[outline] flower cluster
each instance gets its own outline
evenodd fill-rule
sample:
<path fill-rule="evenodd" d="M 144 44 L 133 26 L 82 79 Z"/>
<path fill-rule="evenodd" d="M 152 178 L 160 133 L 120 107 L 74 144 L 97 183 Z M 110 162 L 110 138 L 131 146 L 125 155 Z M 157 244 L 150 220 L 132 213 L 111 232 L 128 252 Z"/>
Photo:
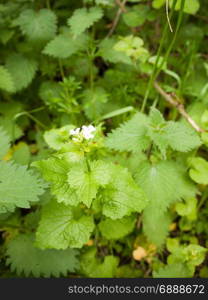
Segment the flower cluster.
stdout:
<path fill-rule="evenodd" d="M 87 126 L 86 127 L 85 125 L 80 128 L 78 128 L 70 130 L 70 136 L 71 134 L 73 136 L 72 140 L 76 142 L 80 142 L 84 139 L 89 140 L 89 139 L 93 139 L 95 134 L 93 133 L 97 130 L 96 129 L 95 127 L 91 125 Z"/>

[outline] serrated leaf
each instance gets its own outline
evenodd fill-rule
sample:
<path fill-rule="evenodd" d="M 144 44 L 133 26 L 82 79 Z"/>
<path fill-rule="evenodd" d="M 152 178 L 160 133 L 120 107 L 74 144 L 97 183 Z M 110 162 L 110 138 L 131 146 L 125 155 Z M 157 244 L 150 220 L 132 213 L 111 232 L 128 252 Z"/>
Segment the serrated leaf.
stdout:
<path fill-rule="evenodd" d="M 81 248 L 89 239 L 92 232 L 94 228 L 94 224 L 92 216 L 89 216 L 83 213 L 81 209 L 64 205 L 56 202 L 57 201 L 53 201 L 43 207 L 41 219 L 36 233 L 36 242 L 37 246 L 43 249 L 49 248 L 60 249 L 65 249 L 69 247 L 74 248 Z"/>
<path fill-rule="evenodd" d="M 165 156 L 167 148 L 170 147 L 174 150 L 182 152 L 187 152 L 193 150 L 201 145 L 201 141 L 199 137 L 195 131 L 190 127 L 182 123 L 172 121 L 166 122 L 160 112 L 156 108 L 152 108 L 150 113 L 149 120 L 148 131 L 148 135 L 159 149 L 164 156 Z"/>
<path fill-rule="evenodd" d="M 194 149 L 199 147 L 201 145 L 201 141 L 199 137 L 195 131 L 190 127 L 184 124 L 171 121 L 169 122 L 168 122 L 166 127 L 165 129 L 165 133 L 167 136 L 167 141 L 171 148 L 177 151 L 183 152 L 187 152 Z"/>
<path fill-rule="evenodd" d="M 39 196 L 43 194 L 45 185 L 33 174 L 32 174 L 30 170 L 29 172 L 25 166 L 21 166 L 13 163 L 7 163 L 2 161 L 0 164 L 0 207 L 3 208 L 3 207 L 10 208 L 18 207 L 25 208 L 29 208 L 31 203 L 37 202 L 39 200 Z"/>
<path fill-rule="evenodd" d="M 98 119 L 102 114 L 106 106 L 106 104 L 108 100 L 108 93 L 101 87 L 96 87 L 92 90 L 90 89 L 86 89 L 83 93 L 82 95 L 83 99 L 83 106 L 86 116 L 91 120 Z"/>
<path fill-rule="evenodd" d="M 137 151 L 146 149 L 150 143 L 150 141 L 148 137 L 147 136 L 147 124 L 148 120 L 146 116 L 144 114 L 138 113 L 134 115 L 132 119 L 123 124 L 118 128 L 112 131 L 112 133 L 108 134 L 106 141 L 106 146 L 111 149 L 121 151 L 128 151 L 137 152 Z"/>
<path fill-rule="evenodd" d="M 6 66 L 12 77 L 14 83 L 15 89 L 15 91 L 19 91 L 26 87 L 30 84 L 34 77 L 37 70 L 37 62 L 35 59 L 26 57 L 21 54 L 11 54 L 7 57 L 6 62 Z"/>
<path fill-rule="evenodd" d="M 39 91 L 39 95 L 41 99 L 42 100 L 43 100 L 45 104 L 50 106 L 53 101 L 53 99 L 60 98 L 61 92 L 62 92 L 62 88 L 59 83 L 51 81 L 43 81 L 41 85 Z"/>
<path fill-rule="evenodd" d="M 76 194 L 74 189 L 71 189 L 69 184 L 67 175 L 70 170 L 71 165 L 66 161 L 66 160 L 53 157 L 50 158 L 46 160 L 33 162 L 33 166 L 34 166 L 38 168 L 42 174 L 43 178 L 47 181 L 51 183 L 51 191 L 52 195 L 56 196 L 58 202 L 62 202 L 69 205 L 77 205 L 81 200 L 82 199 L 78 199 L 77 194 Z"/>
<path fill-rule="evenodd" d="M 6 132 L 4 131 L 2 127 L 0 127 L 0 159 L 2 159 L 7 153 L 10 147 L 10 139 Z"/>
<path fill-rule="evenodd" d="M 4 90 L 11 93 L 14 92 L 14 83 L 11 75 L 7 69 L 5 67 L 1 66 L 0 66 L 0 89 Z"/>
<path fill-rule="evenodd" d="M 77 258 L 77 251 L 72 249 L 60 250 L 56 250 L 52 249 L 44 250 L 39 249 L 34 246 L 34 234 L 19 234 L 18 236 L 8 242 L 6 251 L 7 259 L 6 264 L 10 266 L 12 272 L 16 272 L 20 276 L 23 272 L 27 276 L 33 275 L 35 277 L 47 277 L 56 276 L 54 277 L 67 276 L 68 272 L 73 272 L 79 268 L 79 262 Z"/>
<path fill-rule="evenodd" d="M 141 188 L 135 183 L 131 175 L 128 170 L 122 167 L 118 166 L 114 166 L 114 171 L 112 174 L 112 179 L 111 183 L 107 186 L 103 192 L 102 191 L 101 199 L 103 214 L 108 217 L 112 219 L 119 219 L 125 216 L 129 215 L 134 212 L 141 212 L 147 204 L 147 199 L 145 194 Z"/>
<path fill-rule="evenodd" d="M 143 218 L 143 230 L 149 241 L 159 247 L 165 242 L 165 238 L 167 237 L 171 220 L 170 215 L 166 212 L 163 211 L 159 208 L 154 205 L 149 205 L 144 209 Z"/>
<path fill-rule="evenodd" d="M 156 278 L 188 278 L 193 276 L 192 272 L 189 269 L 186 265 L 187 264 L 180 263 L 176 263 L 174 264 L 170 264 L 163 267 L 158 270 L 153 272 L 153 277 Z"/>
<path fill-rule="evenodd" d="M 148 161 L 141 162 L 139 169 L 136 175 L 136 180 L 141 187 L 145 192 L 151 204 L 154 204 L 158 209 L 165 210 L 169 205 L 175 201 L 179 200 L 184 197 L 191 197 L 195 195 L 196 191 L 195 186 L 189 180 L 184 173 L 185 173 L 175 161 L 161 161 L 158 163 L 151 165 Z"/>
<path fill-rule="evenodd" d="M 84 275 L 90 278 L 114 278 L 116 273 L 117 268 L 119 261 L 118 257 L 117 257 L 110 255 L 105 256 L 105 257 L 102 263 L 101 260 L 96 257 L 96 248 L 91 248 L 93 249 L 90 249 L 82 255 L 81 260 L 81 270 Z"/>
<path fill-rule="evenodd" d="M 105 61 L 113 63 L 119 63 L 132 64 L 131 60 L 125 53 L 119 52 L 115 50 L 114 49 L 115 43 L 116 45 L 117 40 L 113 38 L 107 38 L 103 40 L 102 40 L 100 44 L 99 45 L 98 55 L 102 57 Z"/>
<path fill-rule="evenodd" d="M 101 161 L 95 161 L 90 164 L 90 170 L 86 170 L 88 169 L 83 165 L 79 165 L 72 167 L 68 174 L 68 182 L 71 188 L 75 190 L 78 197 L 87 207 L 90 207 L 92 200 L 96 197 L 98 190 L 99 186 L 105 186 L 111 179 L 112 172 L 110 166 L 105 163 Z"/>
<path fill-rule="evenodd" d="M 57 150 L 60 150 L 65 144 L 68 140 L 70 135 L 70 130 L 75 128 L 74 127 L 73 125 L 67 125 L 57 129 L 52 129 L 48 131 L 45 131 L 44 136 L 45 141 L 46 141 L 50 148 Z"/>
<path fill-rule="evenodd" d="M 98 186 L 94 180 L 92 175 L 91 172 L 85 172 L 85 171 L 82 166 L 77 166 L 79 167 L 72 167 L 72 168 L 68 174 L 68 182 L 71 187 L 75 190 L 76 190 L 76 193 L 83 203 L 88 207 L 90 207 L 93 199 L 95 198 L 98 190 Z"/>
<path fill-rule="evenodd" d="M 64 59 L 69 57 L 75 53 L 82 50 L 86 45 L 87 40 L 87 36 L 83 35 L 80 35 L 79 38 L 73 38 L 69 33 L 65 33 L 57 36 L 46 45 L 43 51 L 43 53 L 53 57 L 58 58 Z"/>
<path fill-rule="evenodd" d="M 69 18 L 67 22 L 71 29 L 73 35 L 76 36 L 80 35 L 82 33 L 100 19 L 102 18 L 103 14 L 103 12 L 101 8 L 99 7 L 91 7 L 90 9 L 82 8 L 75 10 L 71 18 Z"/>
<path fill-rule="evenodd" d="M 57 28 L 57 24 L 56 26 L 57 21 L 56 14 L 55 16 L 54 12 L 48 9 L 41 9 L 37 11 L 30 9 L 25 9 L 27 10 L 23 10 L 18 18 L 15 22 L 15 24 L 19 25 L 21 30 L 23 34 L 27 36 L 28 39 L 36 41 L 46 41 L 52 39 L 55 35 Z"/>
<path fill-rule="evenodd" d="M 115 240 L 120 239 L 129 234 L 133 231 L 135 225 L 136 219 L 136 218 L 133 214 L 132 216 L 126 217 L 125 217 L 121 219 L 114 220 L 107 218 L 101 221 L 98 226 L 101 232 L 101 233 L 106 239 L 111 240 Z"/>

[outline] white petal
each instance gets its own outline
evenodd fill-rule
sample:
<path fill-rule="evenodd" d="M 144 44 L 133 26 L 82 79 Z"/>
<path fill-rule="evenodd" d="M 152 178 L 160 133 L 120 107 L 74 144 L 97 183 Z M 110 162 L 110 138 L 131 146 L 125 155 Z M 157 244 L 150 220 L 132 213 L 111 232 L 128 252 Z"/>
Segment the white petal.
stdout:
<path fill-rule="evenodd" d="M 91 133 L 92 132 L 96 131 L 96 128 L 94 126 L 90 125 L 89 124 L 88 129 Z"/>
<path fill-rule="evenodd" d="M 78 135 L 80 131 L 80 128 L 78 128 L 70 130 L 70 135 Z"/>

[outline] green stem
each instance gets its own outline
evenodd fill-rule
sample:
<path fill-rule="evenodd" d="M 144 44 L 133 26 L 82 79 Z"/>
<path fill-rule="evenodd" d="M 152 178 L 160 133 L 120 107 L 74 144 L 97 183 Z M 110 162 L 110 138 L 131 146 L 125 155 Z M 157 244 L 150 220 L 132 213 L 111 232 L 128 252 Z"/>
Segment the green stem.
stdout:
<path fill-rule="evenodd" d="M 154 65 L 153 71 L 149 80 L 148 83 L 147 87 L 143 101 L 141 109 L 141 112 L 144 112 L 146 106 L 147 100 L 149 96 L 153 83 L 156 77 L 155 75 L 157 70 L 158 65 L 160 57 L 162 52 L 163 46 L 165 42 L 168 32 L 169 26 L 168 22 L 166 22 L 162 35 L 159 47 L 157 53 L 156 61 Z M 174 0 L 171 10 L 170 16 L 169 19 L 171 21 L 173 15 L 177 0 Z"/>
<path fill-rule="evenodd" d="M 65 77 L 63 66 L 61 60 L 59 59 L 58 61 L 60 72 L 62 79 L 62 81 Z"/>
<path fill-rule="evenodd" d="M 206 189 L 203 194 L 199 202 L 197 210 L 198 209 L 199 210 L 204 204 L 208 197 L 208 189 Z"/>
<path fill-rule="evenodd" d="M 50 0 L 46 0 L 46 7 L 49 9 L 51 9 Z"/>
<path fill-rule="evenodd" d="M 86 156 L 86 163 L 88 171 L 89 172 L 91 172 L 91 168 L 88 160 Z"/>
<path fill-rule="evenodd" d="M 183 19 L 183 13 L 185 2 L 187 0 L 182 0 L 181 3 L 180 10 L 178 18 L 175 32 L 172 40 L 170 44 L 162 61 L 161 64 L 158 69 L 155 75 L 154 80 L 157 78 L 165 62 L 167 62 L 167 61 L 175 43 L 178 33 L 179 30 Z"/>
<path fill-rule="evenodd" d="M 15 121 L 20 117 L 24 115 L 25 115 L 29 117 L 31 119 L 41 127 L 44 129 L 47 129 L 47 127 L 41 122 L 36 118 L 33 116 L 32 116 L 30 112 L 25 111 L 20 113 L 19 113 L 15 115 L 14 120 Z"/>

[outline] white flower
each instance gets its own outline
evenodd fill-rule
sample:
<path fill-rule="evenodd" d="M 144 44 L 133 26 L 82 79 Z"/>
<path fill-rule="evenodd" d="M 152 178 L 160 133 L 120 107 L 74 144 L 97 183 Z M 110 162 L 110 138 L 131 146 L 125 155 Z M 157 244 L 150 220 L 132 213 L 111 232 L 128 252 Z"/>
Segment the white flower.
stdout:
<path fill-rule="evenodd" d="M 80 128 L 75 128 L 77 129 L 71 129 L 70 131 L 70 135 L 78 135 L 80 132 Z"/>
<path fill-rule="evenodd" d="M 87 126 L 83 125 L 85 126 L 82 126 L 82 130 L 81 132 L 84 138 L 88 140 L 89 139 L 94 138 L 94 134 L 92 134 L 95 130 L 96 132 L 96 128 L 95 127 L 91 125 Z"/>
<path fill-rule="evenodd" d="M 71 139 L 76 142 L 80 142 L 84 139 L 88 140 L 94 138 L 94 136 L 93 132 L 97 131 L 95 127 L 91 125 L 87 126 L 83 125 L 81 129 L 80 128 L 72 129 L 70 131 L 70 135 L 75 136 Z"/>

